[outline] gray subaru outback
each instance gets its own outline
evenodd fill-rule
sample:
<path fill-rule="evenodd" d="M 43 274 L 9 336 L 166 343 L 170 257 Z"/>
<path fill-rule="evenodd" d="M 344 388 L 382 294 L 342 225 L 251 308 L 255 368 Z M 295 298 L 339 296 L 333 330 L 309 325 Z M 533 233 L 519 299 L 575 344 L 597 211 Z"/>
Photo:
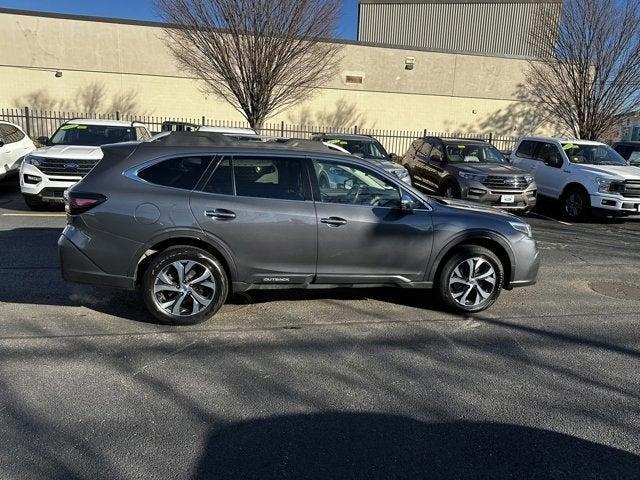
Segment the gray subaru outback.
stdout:
<path fill-rule="evenodd" d="M 232 141 L 215 133 L 177 132 L 152 142 L 119 144 L 103 147 L 104 157 L 88 175 L 66 193 L 67 225 L 59 240 L 62 274 L 69 281 L 139 290 L 146 307 L 161 323 L 192 324 L 206 320 L 219 310 L 229 293 L 268 288 L 299 288 L 365 286 L 390 286 L 414 289 L 434 289 L 446 307 L 462 313 L 480 312 L 495 303 L 501 290 L 535 284 L 539 264 L 538 253 L 529 225 L 515 216 L 489 208 L 481 208 L 459 201 L 428 198 L 390 173 L 362 159 L 330 150 L 320 142 L 307 142 L 251 144 Z M 327 175 L 336 181 L 321 185 L 318 178 Z"/>

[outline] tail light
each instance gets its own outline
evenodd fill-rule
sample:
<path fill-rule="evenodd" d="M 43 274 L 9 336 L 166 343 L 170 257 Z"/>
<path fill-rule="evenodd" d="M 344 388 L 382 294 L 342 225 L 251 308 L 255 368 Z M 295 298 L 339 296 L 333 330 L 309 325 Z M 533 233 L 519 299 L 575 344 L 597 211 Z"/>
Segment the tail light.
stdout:
<path fill-rule="evenodd" d="M 68 191 L 65 194 L 65 209 L 67 214 L 72 215 L 78 215 L 83 213 L 106 201 L 107 198 L 103 195 L 94 193 L 88 193 Z"/>

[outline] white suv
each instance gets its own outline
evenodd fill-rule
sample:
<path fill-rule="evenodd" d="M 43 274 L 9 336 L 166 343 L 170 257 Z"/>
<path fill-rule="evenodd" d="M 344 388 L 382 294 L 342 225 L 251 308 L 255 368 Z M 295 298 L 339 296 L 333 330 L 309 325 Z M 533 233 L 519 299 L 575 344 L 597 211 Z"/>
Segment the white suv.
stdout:
<path fill-rule="evenodd" d="M 520 139 L 509 159 L 513 164 L 534 174 L 538 190 L 538 195 L 560 201 L 562 213 L 569 219 L 577 220 L 584 219 L 593 210 L 609 215 L 626 215 L 640 213 L 640 168 L 628 165 L 626 161 L 608 145 L 593 141 L 539 137 L 526 137 Z"/>
<path fill-rule="evenodd" d="M 19 126 L 8 122 L 0 121 L 0 180 L 13 172 L 17 172 L 25 155 L 36 149 L 35 146 L 31 140 Z"/>
<path fill-rule="evenodd" d="M 141 123 L 109 120 L 75 119 L 63 123 L 50 139 L 44 138 L 37 139 L 46 146 L 35 151 L 25 157 L 20 170 L 20 181 L 21 191 L 28 206 L 36 210 L 44 207 L 50 203 L 62 203 L 65 190 L 82 179 L 100 160 L 103 155 L 100 145 L 131 141 L 144 141 L 152 138 L 146 126 Z"/>

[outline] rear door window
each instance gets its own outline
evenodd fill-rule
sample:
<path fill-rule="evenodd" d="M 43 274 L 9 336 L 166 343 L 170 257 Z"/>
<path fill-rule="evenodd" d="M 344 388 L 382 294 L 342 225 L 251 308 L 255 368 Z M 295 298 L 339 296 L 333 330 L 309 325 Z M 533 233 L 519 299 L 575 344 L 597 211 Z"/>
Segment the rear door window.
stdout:
<path fill-rule="evenodd" d="M 21 131 L 12 125 L 0 124 L 0 138 L 4 143 L 8 144 L 18 142 L 22 140 L 25 136 Z"/>
<path fill-rule="evenodd" d="M 209 193 L 223 195 L 234 195 L 233 176 L 233 172 L 230 158 L 225 159 L 221 160 L 210 178 L 205 185 L 203 189 L 204 192 Z"/>
<path fill-rule="evenodd" d="M 424 162 L 428 162 L 432 148 L 432 146 L 429 142 L 425 141 L 421 141 L 421 143 L 416 149 L 416 158 Z"/>
<path fill-rule="evenodd" d="M 517 157 L 527 159 L 533 159 L 534 157 L 537 145 L 537 142 L 533 141 L 525 140 L 520 143 L 515 153 Z"/>
<path fill-rule="evenodd" d="M 262 157 L 245 157 L 239 156 L 233 158 L 233 169 L 236 192 L 238 196 L 304 201 L 310 197 L 304 159 L 294 158 Z"/>
<path fill-rule="evenodd" d="M 188 190 L 193 190 L 204 173 L 211 160 L 211 157 L 204 157 L 194 156 L 192 157 L 180 157 L 168 159 L 155 164 L 144 169 L 138 173 L 138 177 L 150 183 L 163 186 Z"/>
<path fill-rule="evenodd" d="M 550 166 L 557 168 L 561 166 L 563 162 L 561 154 L 557 146 L 553 144 L 549 143 L 545 143 L 541 145 L 536 154 L 536 159 Z"/>

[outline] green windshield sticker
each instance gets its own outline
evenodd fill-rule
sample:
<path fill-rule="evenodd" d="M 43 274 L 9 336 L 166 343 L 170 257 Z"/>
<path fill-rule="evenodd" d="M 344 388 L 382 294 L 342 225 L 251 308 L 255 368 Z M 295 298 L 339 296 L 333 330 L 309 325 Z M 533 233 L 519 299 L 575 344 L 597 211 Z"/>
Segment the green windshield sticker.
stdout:
<path fill-rule="evenodd" d="M 464 145 L 458 145 L 457 148 L 461 149 L 465 149 L 467 147 Z"/>
<path fill-rule="evenodd" d="M 87 125 L 69 124 L 61 127 L 61 130 L 67 130 L 78 129 L 80 130 L 87 129 Z"/>
<path fill-rule="evenodd" d="M 348 144 L 347 141 L 339 139 L 331 139 L 327 140 L 327 143 L 338 145 L 346 145 Z"/>
<path fill-rule="evenodd" d="M 563 150 L 567 151 L 570 150 L 577 149 L 581 148 L 578 145 L 570 143 L 563 145 Z"/>

